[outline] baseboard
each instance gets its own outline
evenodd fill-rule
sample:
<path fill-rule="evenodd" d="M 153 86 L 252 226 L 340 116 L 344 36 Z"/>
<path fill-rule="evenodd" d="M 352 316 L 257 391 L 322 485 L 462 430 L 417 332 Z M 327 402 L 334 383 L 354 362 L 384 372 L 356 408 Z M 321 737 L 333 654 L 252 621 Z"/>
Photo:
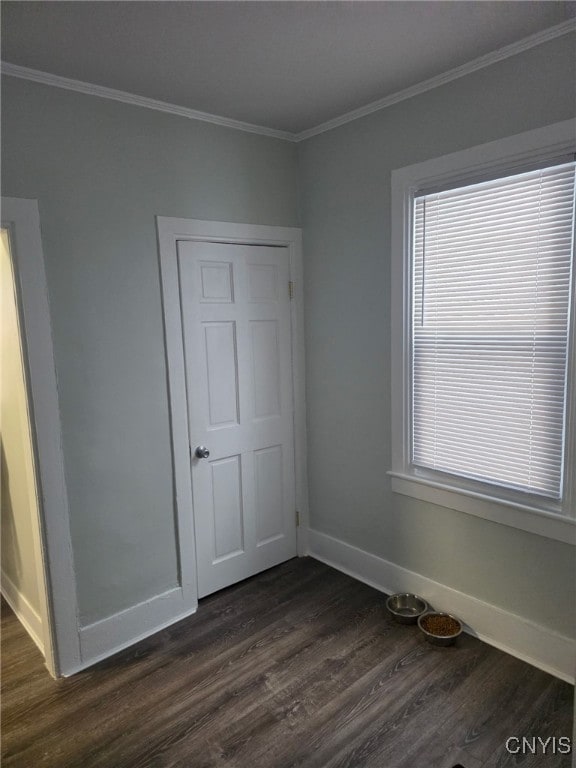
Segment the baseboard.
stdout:
<path fill-rule="evenodd" d="M 173 588 L 163 593 L 99 621 L 79 628 L 81 662 L 77 668 L 66 670 L 65 677 L 73 674 L 111 656 L 120 651 L 196 612 L 197 599 L 186 599 L 181 588 Z"/>
<path fill-rule="evenodd" d="M 575 680 L 576 652 L 576 641 L 493 605 L 439 583 L 323 533 L 310 529 L 308 533 L 308 554 L 317 559 L 385 593 L 410 592 L 420 594 L 436 609 L 449 611 L 460 617 L 466 624 L 465 630 L 483 641 L 555 676 L 572 684 Z"/>
<path fill-rule="evenodd" d="M 2 569 L 0 576 L 1 582 L 1 591 L 4 597 L 19 620 L 39 649 L 44 657 L 45 655 L 43 636 L 42 620 L 40 615 L 33 607 L 24 595 L 18 589 L 14 583 Z"/>

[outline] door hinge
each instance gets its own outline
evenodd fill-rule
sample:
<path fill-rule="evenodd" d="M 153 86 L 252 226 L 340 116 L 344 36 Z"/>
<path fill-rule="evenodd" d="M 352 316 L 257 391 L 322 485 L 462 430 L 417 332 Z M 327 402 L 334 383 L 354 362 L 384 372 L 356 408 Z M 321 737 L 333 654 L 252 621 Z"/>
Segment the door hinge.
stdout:
<path fill-rule="evenodd" d="M 296 514 L 296 527 L 299 527 L 300 525 L 300 515 L 299 511 L 296 511 L 295 516 Z"/>
<path fill-rule="evenodd" d="M 288 284 L 288 290 L 289 298 L 291 301 L 294 297 L 294 285 L 293 281 L 289 281 Z"/>

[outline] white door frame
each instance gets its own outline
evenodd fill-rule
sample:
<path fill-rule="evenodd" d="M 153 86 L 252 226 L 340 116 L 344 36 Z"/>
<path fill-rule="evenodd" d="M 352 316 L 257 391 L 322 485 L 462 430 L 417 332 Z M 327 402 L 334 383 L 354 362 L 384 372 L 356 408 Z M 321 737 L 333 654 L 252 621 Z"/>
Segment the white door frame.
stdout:
<path fill-rule="evenodd" d="M 290 280 L 293 286 L 291 307 L 292 363 L 294 406 L 295 496 L 300 522 L 297 531 L 297 552 L 301 556 L 307 553 L 308 509 L 305 398 L 302 231 L 295 228 L 208 221 L 157 216 L 157 221 L 168 382 L 171 434 L 182 583 L 197 588 L 195 551 L 184 547 L 185 541 L 194 541 L 190 462 L 191 445 L 188 427 L 188 416 L 181 311 L 177 258 L 177 241 L 185 240 L 250 245 L 284 246 L 289 263 Z"/>
<path fill-rule="evenodd" d="M 1 225 L 9 231 L 12 264 L 19 310 L 21 339 L 27 384 L 38 497 L 38 553 L 43 565 L 41 577 L 41 605 L 45 659 L 48 670 L 54 677 L 70 674 L 80 667 L 80 652 L 75 581 L 70 532 L 68 499 L 64 471 L 60 417 L 48 295 L 37 200 L 2 197 Z"/>

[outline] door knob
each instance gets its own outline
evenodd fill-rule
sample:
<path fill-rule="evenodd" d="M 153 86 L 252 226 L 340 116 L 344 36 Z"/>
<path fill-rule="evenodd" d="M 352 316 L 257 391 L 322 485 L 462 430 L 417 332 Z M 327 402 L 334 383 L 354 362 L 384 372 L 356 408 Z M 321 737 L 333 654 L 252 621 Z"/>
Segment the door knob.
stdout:
<path fill-rule="evenodd" d="M 209 450 L 204 446 L 198 446 L 195 450 L 195 456 L 200 459 L 204 458 L 208 458 L 210 454 Z"/>

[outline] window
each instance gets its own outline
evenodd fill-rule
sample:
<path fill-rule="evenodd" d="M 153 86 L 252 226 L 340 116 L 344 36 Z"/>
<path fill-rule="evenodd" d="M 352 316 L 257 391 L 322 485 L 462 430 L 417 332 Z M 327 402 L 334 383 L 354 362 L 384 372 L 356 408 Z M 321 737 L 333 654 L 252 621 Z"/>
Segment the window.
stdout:
<path fill-rule="evenodd" d="M 414 197 L 412 211 L 414 230 L 412 250 L 412 460 L 413 464 L 556 499 L 561 498 L 567 353 L 574 196 L 574 162 L 469 186 Z"/>
<path fill-rule="evenodd" d="M 535 152 L 505 154 L 511 140 L 488 145 L 487 157 L 496 150 L 496 162 L 465 167 L 472 150 L 393 173 L 394 216 L 401 215 L 402 222 L 394 220 L 394 274 L 403 284 L 397 288 L 404 304 L 394 312 L 393 363 L 402 369 L 402 376 L 395 375 L 393 411 L 398 411 L 402 421 L 396 420 L 392 489 L 504 522 L 572 541 L 575 531 L 571 518 L 574 478 L 569 462 L 573 456 L 573 432 L 568 393 L 572 385 L 570 328 L 572 322 L 575 164 L 565 145 L 541 146 L 547 129 L 540 129 L 536 151 L 547 154 L 535 159 Z M 447 160 L 456 173 L 429 176 L 430 166 L 441 170 Z"/>

